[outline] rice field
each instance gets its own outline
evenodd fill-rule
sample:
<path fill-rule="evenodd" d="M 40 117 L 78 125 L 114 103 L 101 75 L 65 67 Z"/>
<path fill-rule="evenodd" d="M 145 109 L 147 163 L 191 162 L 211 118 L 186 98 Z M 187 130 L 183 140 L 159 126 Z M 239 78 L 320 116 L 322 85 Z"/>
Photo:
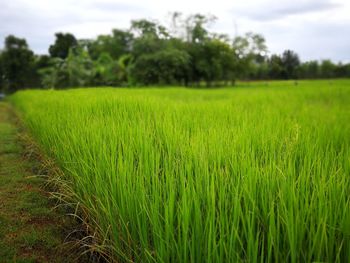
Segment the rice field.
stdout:
<path fill-rule="evenodd" d="M 156 88 L 123 89 L 103 88 L 76 89 L 60 91 L 46 90 L 21 91 L 12 96 L 11 100 L 28 129 L 47 155 L 53 158 L 64 173 L 62 181 L 74 193 L 73 198 L 89 215 L 89 223 L 101 243 L 94 248 L 107 255 L 111 261 L 126 262 L 350 262 L 350 80 L 331 81 L 300 81 L 297 86 L 293 82 L 245 83 L 232 88 L 218 89 Z"/>

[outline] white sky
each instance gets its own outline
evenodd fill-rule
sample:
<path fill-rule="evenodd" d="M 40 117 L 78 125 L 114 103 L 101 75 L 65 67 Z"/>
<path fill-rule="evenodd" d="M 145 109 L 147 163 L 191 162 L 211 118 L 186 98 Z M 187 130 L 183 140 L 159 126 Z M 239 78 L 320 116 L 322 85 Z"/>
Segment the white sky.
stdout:
<path fill-rule="evenodd" d="M 31 48 L 37 53 L 47 53 L 49 45 L 54 43 L 54 32 L 71 32 L 78 38 L 91 38 L 111 32 L 112 28 L 128 29 L 131 19 L 150 18 L 166 23 L 169 12 L 178 11 L 187 14 L 196 13 L 211 14 L 218 17 L 218 22 L 211 28 L 218 33 L 226 33 L 232 36 L 250 31 L 262 34 L 266 39 L 270 53 L 281 53 L 286 49 L 291 49 L 297 52 L 302 60 L 319 59 L 331 59 L 336 62 L 341 61 L 350 63 L 350 0 L 249 0 L 239 1 L 217 0 L 213 1 L 197 0 L 115 0 L 61 0 L 57 1 L 41 0 L 0 0 L 0 40 L 2 44 L 5 37 L 10 34 L 26 38 Z"/>

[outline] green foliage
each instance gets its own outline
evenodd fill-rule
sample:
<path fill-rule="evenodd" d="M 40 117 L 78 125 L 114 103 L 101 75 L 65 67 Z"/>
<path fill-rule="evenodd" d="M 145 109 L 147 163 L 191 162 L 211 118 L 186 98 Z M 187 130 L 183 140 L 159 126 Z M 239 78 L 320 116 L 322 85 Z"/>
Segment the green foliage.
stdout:
<path fill-rule="evenodd" d="M 250 59 L 258 59 L 257 56 L 262 56 L 267 52 L 267 48 L 264 37 L 262 35 L 251 33 L 253 32 L 249 32 L 242 36 L 237 36 L 233 41 L 233 46 L 237 55 L 240 57 L 246 57 Z"/>
<path fill-rule="evenodd" d="M 4 88 L 4 74 L 3 69 L 2 56 L 2 52 L 0 49 L 0 92 L 2 92 Z"/>
<path fill-rule="evenodd" d="M 236 67 L 235 60 L 235 55 L 233 49 L 227 44 L 217 39 L 212 39 L 214 40 L 209 40 L 202 43 L 195 44 L 192 49 L 195 60 L 194 64 L 195 70 L 199 76 L 195 79 L 203 79 L 209 87 L 215 81 L 223 81 L 233 80 L 235 75 L 234 74 Z"/>
<path fill-rule="evenodd" d="M 97 60 L 95 61 L 94 62 L 94 79 L 95 85 L 102 85 L 107 82 L 113 82 L 114 77 L 113 74 L 113 70 L 114 62 L 110 55 L 107 53 L 101 53 Z"/>
<path fill-rule="evenodd" d="M 79 47 L 70 50 L 68 56 L 66 60 L 66 69 L 68 73 L 69 83 L 69 87 L 82 87 L 90 85 L 93 73 L 94 68 L 93 67 L 93 63 L 87 51 Z"/>
<path fill-rule="evenodd" d="M 47 88 L 62 88 L 67 87 L 69 82 L 68 79 L 68 74 L 66 68 L 66 64 L 64 60 L 59 58 L 54 58 L 50 60 L 50 62 L 49 67 L 40 68 L 39 73 L 41 76 L 42 87 Z"/>
<path fill-rule="evenodd" d="M 132 55 L 134 59 L 130 67 L 130 77 L 134 83 L 153 84 L 174 84 L 176 83 L 188 85 L 205 81 L 209 87 L 215 81 L 223 81 L 233 80 L 235 75 L 234 72 L 236 63 L 233 51 L 229 45 L 224 42 L 219 38 L 211 37 L 206 26 L 215 20 L 214 17 L 197 14 L 187 17 L 185 20 L 177 21 L 177 27 L 172 31 L 186 31 L 185 39 L 177 38 L 166 39 L 170 35 L 159 29 L 159 25 L 153 22 L 142 20 L 133 22 L 132 27 L 140 37 L 136 38 L 133 47 Z M 174 18 L 179 20 L 180 14 L 175 14 Z M 184 28 L 180 29 L 181 25 Z"/>
<path fill-rule="evenodd" d="M 216 20 L 216 17 L 212 16 L 207 16 L 200 14 L 195 14 L 187 17 L 185 21 L 186 39 L 189 42 L 195 43 L 199 43 L 204 41 L 208 39 L 209 35 L 209 30 L 208 32 L 207 26 L 209 25 Z"/>
<path fill-rule="evenodd" d="M 298 72 L 299 70 L 299 77 L 302 78 L 306 78 L 315 79 L 320 78 L 321 74 L 319 65 L 318 61 L 310 61 L 308 62 L 302 63 L 299 67 Z"/>
<path fill-rule="evenodd" d="M 129 65 L 131 64 L 132 56 L 129 54 L 121 56 L 118 60 L 118 73 L 117 71 L 118 79 L 119 83 L 123 85 L 128 85 L 129 81 Z"/>
<path fill-rule="evenodd" d="M 51 56 L 52 57 L 57 58 L 66 59 L 69 54 L 69 50 L 77 46 L 78 42 L 74 36 L 75 35 L 73 35 L 69 33 L 57 33 L 55 34 L 56 38 L 55 43 L 49 47 L 49 52 Z"/>
<path fill-rule="evenodd" d="M 189 56 L 186 52 L 173 48 L 169 48 L 150 54 L 145 54 L 138 57 L 136 61 L 130 66 L 130 75 L 133 81 L 133 82 L 147 85 L 154 84 L 182 84 L 185 80 L 189 63 Z"/>
<path fill-rule="evenodd" d="M 152 25 L 151 29 L 142 29 L 142 35 L 138 38 L 135 39 L 131 55 L 132 60 L 128 67 L 129 79 L 132 84 L 142 84 L 146 85 L 155 84 L 181 84 L 185 81 L 190 59 L 189 55 L 183 48 L 182 41 L 168 40 L 159 38 L 163 35 L 159 35 L 157 29 L 156 24 L 150 24 Z M 143 25 L 144 21 L 140 24 Z"/>
<path fill-rule="evenodd" d="M 15 90 L 20 88 L 29 87 L 40 87 L 61 88 L 81 86 L 115 86 L 138 85 L 173 85 L 200 86 L 204 84 L 208 86 L 220 86 L 234 83 L 236 79 L 248 80 L 265 79 L 335 78 L 350 77 L 350 64 L 335 64 L 328 60 L 320 62 L 314 61 L 301 63 L 297 53 L 288 49 L 280 55 L 276 54 L 269 56 L 265 40 L 262 35 L 250 32 L 232 39 L 227 35 L 215 33 L 210 30 L 211 25 L 216 21 L 216 17 L 209 15 L 195 14 L 184 16 L 180 13 L 176 12 L 170 15 L 171 24 L 167 27 L 154 20 L 141 19 L 132 21 L 129 30 L 112 29 L 111 34 L 100 35 L 95 39 L 82 39 L 78 40 L 71 33 L 57 33 L 55 43 L 49 47 L 50 56 L 34 56 L 28 47 L 24 39 L 16 39 L 11 48 L 11 52 L 5 49 L 0 56 L 0 87 Z"/>
<path fill-rule="evenodd" d="M 237 74 L 242 78 L 249 78 L 253 74 L 257 67 L 265 61 L 265 57 L 267 53 L 267 48 L 264 37 L 258 34 L 255 34 L 251 32 L 247 32 L 244 36 L 238 36 L 234 38 L 232 46 L 234 50 L 236 55 L 237 65 Z"/>
<path fill-rule="evenodd" d="M 350 63 L 348 64 L 337 63 L 339 64 L 337 65 L 336 66 L 334 70 L 335 74 L 335 77 L 340 78 L 345 77 L 350 78 Z"/>
<path fill-rule="evenodd" d="M 118 60 L 121 56 L 130 52 L 133 39 L 133 35 L 129 32 L 116 29 L 112 30 L 112 35 L 102 35 L 98 36 L 96 40 L 91 41 L 87 45 L 91 58 L 95 60 L 99 58 L 101 54 L 106 53 L 114 60 Z"/>
<path fill-rule="evenodd" d="M 298 78 L 298 76 L 297 71 L 300 64 L 300 61 L 298 55 L 294 52 L 290 50 L 287 50 L 283 52 L 281 59 L 282 64 L 284 71 L 283 69 L 283 73 L 282 73 L 285 79 L 294 79 Z"/>
<path fill-rule="evenodd" d="M 154 36 L 150 35 L 146 35 L 135 39 L 135 40 L 133 44 L 132 53 L 131 53 L 134 59 L 139 59 L 137 58 L 143 55 L 148 55 L 156 52 L 162 49 L 166 48 L 167 44 L 166 40 L 162 39 L 155 38 Z"/>
<path fill-rule="evenodd" d="M 122 56 L 118 61 L 113 60 L 111 56 L 107 53 L 102 53 L 98 59 L 98 60 L 94 61 L 94 71 L 93 82 L 97 85 L 103 86 L 104 85 L 113 86 L 126 84 L 127 80 L 125 70 L 124 60 L 126 59 L 127 55 Z"/>
<path fill-rule="evenodd" d="M 274 79 L 278 79 L 282 78 L 282 74 L 283 70 L 282 60 L 280 56 L 276 55 L 272 55 L 268 60 L 269 70 L 268 74 L 269 78 Z"/>
<path fill-rule="evenodd" d="M 70 50 L 67 58 L 64 60 L 60 58 L 56 58 L 51 60 L 51 66 L 46 68 L 41 69 L 40 73 L 43 75 L 42 82 L 43 86 L 47 88 L 54 88 L 75 87 L 88 86 L 92 84 L 92 79 L 94 71 L 93 63 L 89 56 L 87 51 L 79 47 Z"/>
<path fill-rule="evenodd" d="M 251 90 L 245 88 L 210 90 L 193 90 L 177 88 L 161 89 L 81 89 L 57 92 L 53 91 L 23 91 L 10 98 L 20 111 L 29 129 L 49 156 L 53 157 L 64 172 L 65 187 L 71 186 L 75 202 L 80 204 L 88 214 L 87 220 L 94 236 L 99 237 L 103 245 L 97 248 L 112 255 L 114 261 L 122 262 L 347 262 L 350 256 L 349 164 L 350 146 L 350 81 L 333 81 L 332 87 L 327 81 L 301 81 L 296 88 L 292 82 L 271 82 L 268 88 L 256 82 Z"/>
<path fill-rule="evenodd" d="M 16 38 L 15 36 L 11 35 L 5 38 L 5 47 L 1 54 L 2 84 L 4 91 L 12 93 L 16 91 L 21 88 L 30 87 L 33 82 L 34 54 L 29 48 L 25 39 Z"/>
<path fill-rule="evenodd" d="M 132 20 L 131 23 L 131 32 L 134 32 L 140 37 L 163 38 L 165 38 L 169 36 L 169 35 L 165 27 L 161 25 L 154 21 L 152 21 L 145 19 L 141 19 L 139 20 Z"/>
<path fill-rule="evenodd" d="M 335 77 L 335 73 L 336 65 L 335 65 L 329 60 L 323 60 L 321 63 L 320 67 L 321 75 L 327 78 L 331 78 Z"/>

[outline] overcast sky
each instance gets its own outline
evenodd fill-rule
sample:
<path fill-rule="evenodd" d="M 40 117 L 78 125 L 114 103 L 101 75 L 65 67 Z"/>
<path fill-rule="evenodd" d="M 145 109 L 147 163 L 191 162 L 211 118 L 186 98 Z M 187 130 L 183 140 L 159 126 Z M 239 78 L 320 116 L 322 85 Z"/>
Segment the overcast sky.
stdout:
<path fill-rule="evenodd" d="M 226 33 L 232 36 L 250 31 L 262 34 L 266 39 L 270 53 L 281 53 L 286 49 L 291 49 L 297 52 L 302 60 L 321 59 L 331 59 L 335 61 L 350 62 L 350 0 L 248 0 L 240 1 L 218 0 L 211 1 L 199 0 L 99 0 L 60 0 L 56 1 L 42 0 L 0 0 L 0 33 L 1 49 L 5 37 L 10 34 L 26 38 L 31 48 L 37 53 L 47 53 L 49 45 L 54 43 L 54 32 L 71 32 L 78 38 L 93 38 L 100 34 L 110 33 L 112 28 L 128 29 L 131 19 L 150 18 L 166 23 L 168 13 L 174 11 L 179 11 L 185 14 L 196 13 L 212 14 L 219 18 L 212 30 L 219 33 Z"/>

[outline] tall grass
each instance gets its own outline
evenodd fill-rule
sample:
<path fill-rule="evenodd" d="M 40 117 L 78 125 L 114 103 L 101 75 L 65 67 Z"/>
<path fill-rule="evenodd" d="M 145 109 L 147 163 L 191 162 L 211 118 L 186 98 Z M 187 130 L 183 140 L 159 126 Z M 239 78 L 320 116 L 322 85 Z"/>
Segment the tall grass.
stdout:
<path fill-rule="evenodd" d="M 300 82 L 298 86 L 285 82 L 270 83 L 268 87 L 237 88 L 213 90 L 189 90 L 181 88 L 149 89 L 81 89 L 62 91 L 25 91 L 17 93 L 11 98 L 33 135 L 48 154 L 55 159 L 65 175 L 64 179 L 73 189 L 76 200 L 88 211 L 90 224 L 103 237 L 107 238 L 104 248 L 117 260 L 140 262 L 328 262 L 346 262 L 350 258 L 350 80 L 329 82 L 323 81 Z"/>

